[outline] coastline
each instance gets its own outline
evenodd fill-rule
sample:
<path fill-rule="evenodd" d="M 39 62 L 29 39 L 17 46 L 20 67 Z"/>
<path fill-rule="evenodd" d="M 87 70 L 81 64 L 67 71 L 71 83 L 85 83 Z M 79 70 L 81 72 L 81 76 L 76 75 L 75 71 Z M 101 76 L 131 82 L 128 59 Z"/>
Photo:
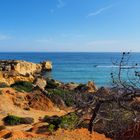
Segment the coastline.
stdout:
<path fill-rule="evenodd" d="M 71 122 L 71 117 L 77 118 L 77 122 L 79 120 L 78 116 L 72 112 L 75 112 L 75 107 L 77 100 L 74 96 L 77 96 L 79 93 L 79 91 L 86 95 L 95 93 L 97 89 L 94 83 L 90 82 L 87 84 L 81 84 L 69 83 L 65 84 L 56 80 L 47 78 L 43 79 L 44 67 L 43 70 L 38 69 L 38 64 L 22 61 L 12 60 L 1 60 L 0 63 L 1 76 L 0 81 L 0 94 L 1 98 L 0 107 L 1 112 L 0 113 L 0 137 L 8 139 L 25 138 L 31 138 L 38 137 L 37 139 L 48 136 L 48 139 L 55 136 L 52 135 L 52 131 L 55 135 L 56 128 L 51 128 L 52 124 L 48 125 L 44 119 L 55 116 L 65 117 Z M 69 135 L 75 135 L 75 131 L 77 131 L 80 138 L 81 132 L 85 131 L 86 134 L 85 137 L 90 138 L 92 135 L 93 138 L 98 137 L 102 137 L 100 138 L 107 139 L 104 135 L 98 134 L 90 135 L 87 129 L 76 129 L 65 133 L 72 133 Z M 46 66 L 45 71 L 52 69 L 52 65 Z M 72 115 L 69 120 L 66 115 Z M 32 81 L 28 78 L 32 76 Z M 73 125 L 68 127 L 75 127 L 74 123 Z M 62 134 L 61 130 L 58 135 Z M 66 123 L 62 122 L 62 126 Z M 65 129 L 63 126 L 60 128 Z M 46 61 L 45 64 L 48 63 L 48 61 Z M 28 77 L 26 79 L 22 77 Z M 12 82 L 8 82 L 12 80 Z M 43 127 L 43 131 L 41 127 Z M 80 104 L 83 105 L 79 102 Z"/>
<path fill-rule="evenodd" d="M 127 130 L 131 130 L 130 133 L 132 133 L 134 128 L 133 128 L 137 122 L 133 122 L 134 115 L 131 110 L 125 108 L 118 103 L 118 101 L 128 104 L 133 110 L 139 114 L 138 107 L 140 103 L 139 100 L 139 96 L 136 96 L 137 100 L 134 100 L 133 96 L 123 96 L 126 94 L 121 94 L 118 92 L 124 92 L 125 89 L 116 88 L 112 88 L 102 87 L 98 88 L 94 82 L 90 81 L 85 84 L 83 83 L 79 84 L 72 82 L 66 83 L 55 80 L 44 76 L 44 72 L 48 71 L 53 70 L 53 65 L 49 62 L 48 66 L 48 61 L 38 64 L 33 63 L 24 61 L 10 60 L 2 60 L 0 65 L 1 71 L 0 94 L 1 98 L 0 107 L 0 137 L 3 138 L 13 139 L 20 138 L 48 137 L 48 139 L 53 137 L 57 139 L 57 135 L 62 135 L 63 132 L 65 132 L 64 138 L 70 135 L 75 135 L 75 132 L 79 132 L 82 137 L 81 132 L 85 132 L 84 137 L 95 139 L 96 137 L 100 137 L 105 140 L 108 139 L 113 139 L 114 137 L 121 138 L 128 138 Z M 94 132 L 99 132 L 95 134 L 89 134 L 93 131 L 92 127 L 94 127 Z M 139 137 L 139 133 L 136 133 L 133 137 L 135 138 Z M 92 120 L 96 121 L 93 126 Z M 120 117 L 116 121 L 116 116 Z M 129 139 L 133 136 L 129 134 Z M 108 132 L 113 130 L 112 134 Z M 74 139 L 77 140 L 77 138 L 73 136 Z M 10 82 L 5 84 L 5 81 Z"/>

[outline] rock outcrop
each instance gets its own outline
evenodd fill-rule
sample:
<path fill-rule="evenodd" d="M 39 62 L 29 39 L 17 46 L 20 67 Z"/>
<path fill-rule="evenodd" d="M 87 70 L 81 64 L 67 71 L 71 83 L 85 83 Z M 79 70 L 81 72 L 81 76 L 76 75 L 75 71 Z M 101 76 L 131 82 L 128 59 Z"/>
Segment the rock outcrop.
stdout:
<path fill-rule="evenodd" d="M 96 84 L 95 86 L 94 82 L 90 81 L 86 84 L 78 84 L 80 85 L 76 87 L 75 90 L 76 91 L 78 91 L 84 93 L 96 93 L 97 89 Z"/>
<path fill-rule="evenodd" d="M 45 61 L 41 63 L 42 67 L 42 70 L 47 71 L 45 70 L 49 71 L 52 70 L 52 62 L 50 61 Z"/>
<path fill-rule="evenodd" d="M 24 81 L 33 82 L 34 80 L 34 79 L 33 75 L 29 74 L 31 75 L 22 75 L 14 71 L 9 72 L 1 71 L 0 72 L 0 84 L 3 83 L 8 84 L 6 85 L 10 85 L 16 82 L 17 81 Z"/>
<path fill-rule="evenodd" d="M 34 63 L 20 60 L 1 60 L 0 63 L 0 71 L 10 71 L 8 72 L 14 71 L 20 74 L 24 75 L 28 74 L 32 74 L 43 71 L 43 70 L 47 71 L 52 70 L 52 62 L 48 61 L 45 61 L 39 64 Z"/>
<path fill-rule="evenodd" d="M 5 84 L 10 85 L 16 82 L 17 81 L 24 81 L 33 82 L 35 78 L 35 74 L 39 73 L 40 74 L 44 71 L 48 71 L 52 70 L 52 63 L 49 61 L 45 61 L 41 63 L 38 64 L 30 62 L 23 61 L 19 60 L 0 60 L 0 83 L 7 83 Z"/>
<path fill-rule="evenodd" d="M 40 88 L 42 90 L 44 90 L 47 84 L 46 80 L 44 78 L 40 77 L 39 77 L 34 80 L 34 84 Z"/>
<path fill-rule="evenodd" d="M 55 110 L 55 106 L 51 100 L 46 96 L 43 94 L 42 93 L 40 90 L 35 90 L 37 91 L 33 91 L 31 94 L 30 93 L 28 97 L 29 103 L 28 103 L 30 107 L 36 110 L 40 110 L 45 111 Z"/>
<path fill-rule="evenodd" d="M 11 88 L 5 88 L 0 90 L 1 91 L 0 98 L 1 98 L 0 105 L 0 126 L 1 124 L 1 116 L 6 116 L 8 114 L 24 117 L 33 117 L 36 121 L 36 116 L 35 118 L 30 114 L 35 114 L 37 117 L 37 114 L 36 113 L 40 111 L 42 112 L 45 111 L 44 114 L 49 111 L 51 112 L 56 111 L 60 111 L 58 107 L 56 107 L 52 101 L 39 90 L 35 90 L 30 93 L 24 92 L 18 92 L 15 90 Z M 41 116 L 40 114 L 39 116 Z"/>

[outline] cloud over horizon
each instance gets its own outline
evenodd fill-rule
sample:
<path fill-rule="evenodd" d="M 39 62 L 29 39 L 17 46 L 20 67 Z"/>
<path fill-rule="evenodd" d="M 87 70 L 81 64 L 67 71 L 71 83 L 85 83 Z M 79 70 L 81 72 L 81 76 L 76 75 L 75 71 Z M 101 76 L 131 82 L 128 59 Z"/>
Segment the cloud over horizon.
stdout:
<path fill-rule="evenodd" d="M 102 8 L 94 12 L 91 12 L 86 16 L 89 17 L 98 15 L 107 10 L 113 7 L 113 5 L 109 5 L 109 6 Z"/>

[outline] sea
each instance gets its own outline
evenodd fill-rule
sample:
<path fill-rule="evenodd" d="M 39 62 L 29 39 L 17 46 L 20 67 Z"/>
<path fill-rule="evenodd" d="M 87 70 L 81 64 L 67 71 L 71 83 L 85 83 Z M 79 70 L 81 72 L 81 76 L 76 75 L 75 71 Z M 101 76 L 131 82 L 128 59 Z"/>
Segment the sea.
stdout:
<path fill-rule="evenodd" d="M 46 76 L 60 81 L 66 83 L 71 82 L 82 83 L 86 83 L 89 81 L 93 81 L 98 87 L 105 86 L 110 86 L 112 83 L 112 81 L 110 73 L 111 73 L 118 70 L 118 67 L 113 64 L 117 62 L 117 61 L 121 61 L 120 60 L 122 53 L 118 52 L 114 53 L 110 52 L 103 53 L 105 52 L 100 53 L 84 52 L 59 52 L 37 53 L 33 52 L 23 53 L 19 52 L 9 53 L 4 52 L 0 53 L 0 60 L 7 60 L 11 59 L 12 60 L 23 60 L 37 63 L 48 60 L 52 61 L 53 65 L 53 70 L 50 72 L 46 72 Z M 135 63 L 140 63 L 140 53 L 130 53 L 131 57 L 128 61 L 134 64 Z"/>

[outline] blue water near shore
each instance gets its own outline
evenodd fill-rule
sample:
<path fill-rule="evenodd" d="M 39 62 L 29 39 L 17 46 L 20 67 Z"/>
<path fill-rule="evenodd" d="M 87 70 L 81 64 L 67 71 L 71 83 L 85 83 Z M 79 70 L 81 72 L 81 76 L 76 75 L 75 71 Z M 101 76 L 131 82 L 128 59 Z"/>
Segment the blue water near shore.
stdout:
<path fill-rule="evenodd" d="M 53 62 L 53 68 L 52 72 L 48 72 L 47 75 L 52 78 L 59 80 L 63 82 L 70 82 L 85 83 L 90 80 L 94 81 L 98 86 L 109 86 L 111 83 L 110 73 L 112 72 L 112 68 L 114 70 L 113 66 L 112 61 L 120 59 L 121 55 L 121 53 L 0 53 L 0 58 L 1 60 L 5 59 L 9 59 L 24 60 L 38 63 L 42 61 L 49 60 Z M 132 58 L 130 59 L 133 63 L 137 62 L 140 63 L 140 53 L 133 53 L 131 54 Z M 118 67 L 114 68 L 117 69 L 117 68 Z"/>

